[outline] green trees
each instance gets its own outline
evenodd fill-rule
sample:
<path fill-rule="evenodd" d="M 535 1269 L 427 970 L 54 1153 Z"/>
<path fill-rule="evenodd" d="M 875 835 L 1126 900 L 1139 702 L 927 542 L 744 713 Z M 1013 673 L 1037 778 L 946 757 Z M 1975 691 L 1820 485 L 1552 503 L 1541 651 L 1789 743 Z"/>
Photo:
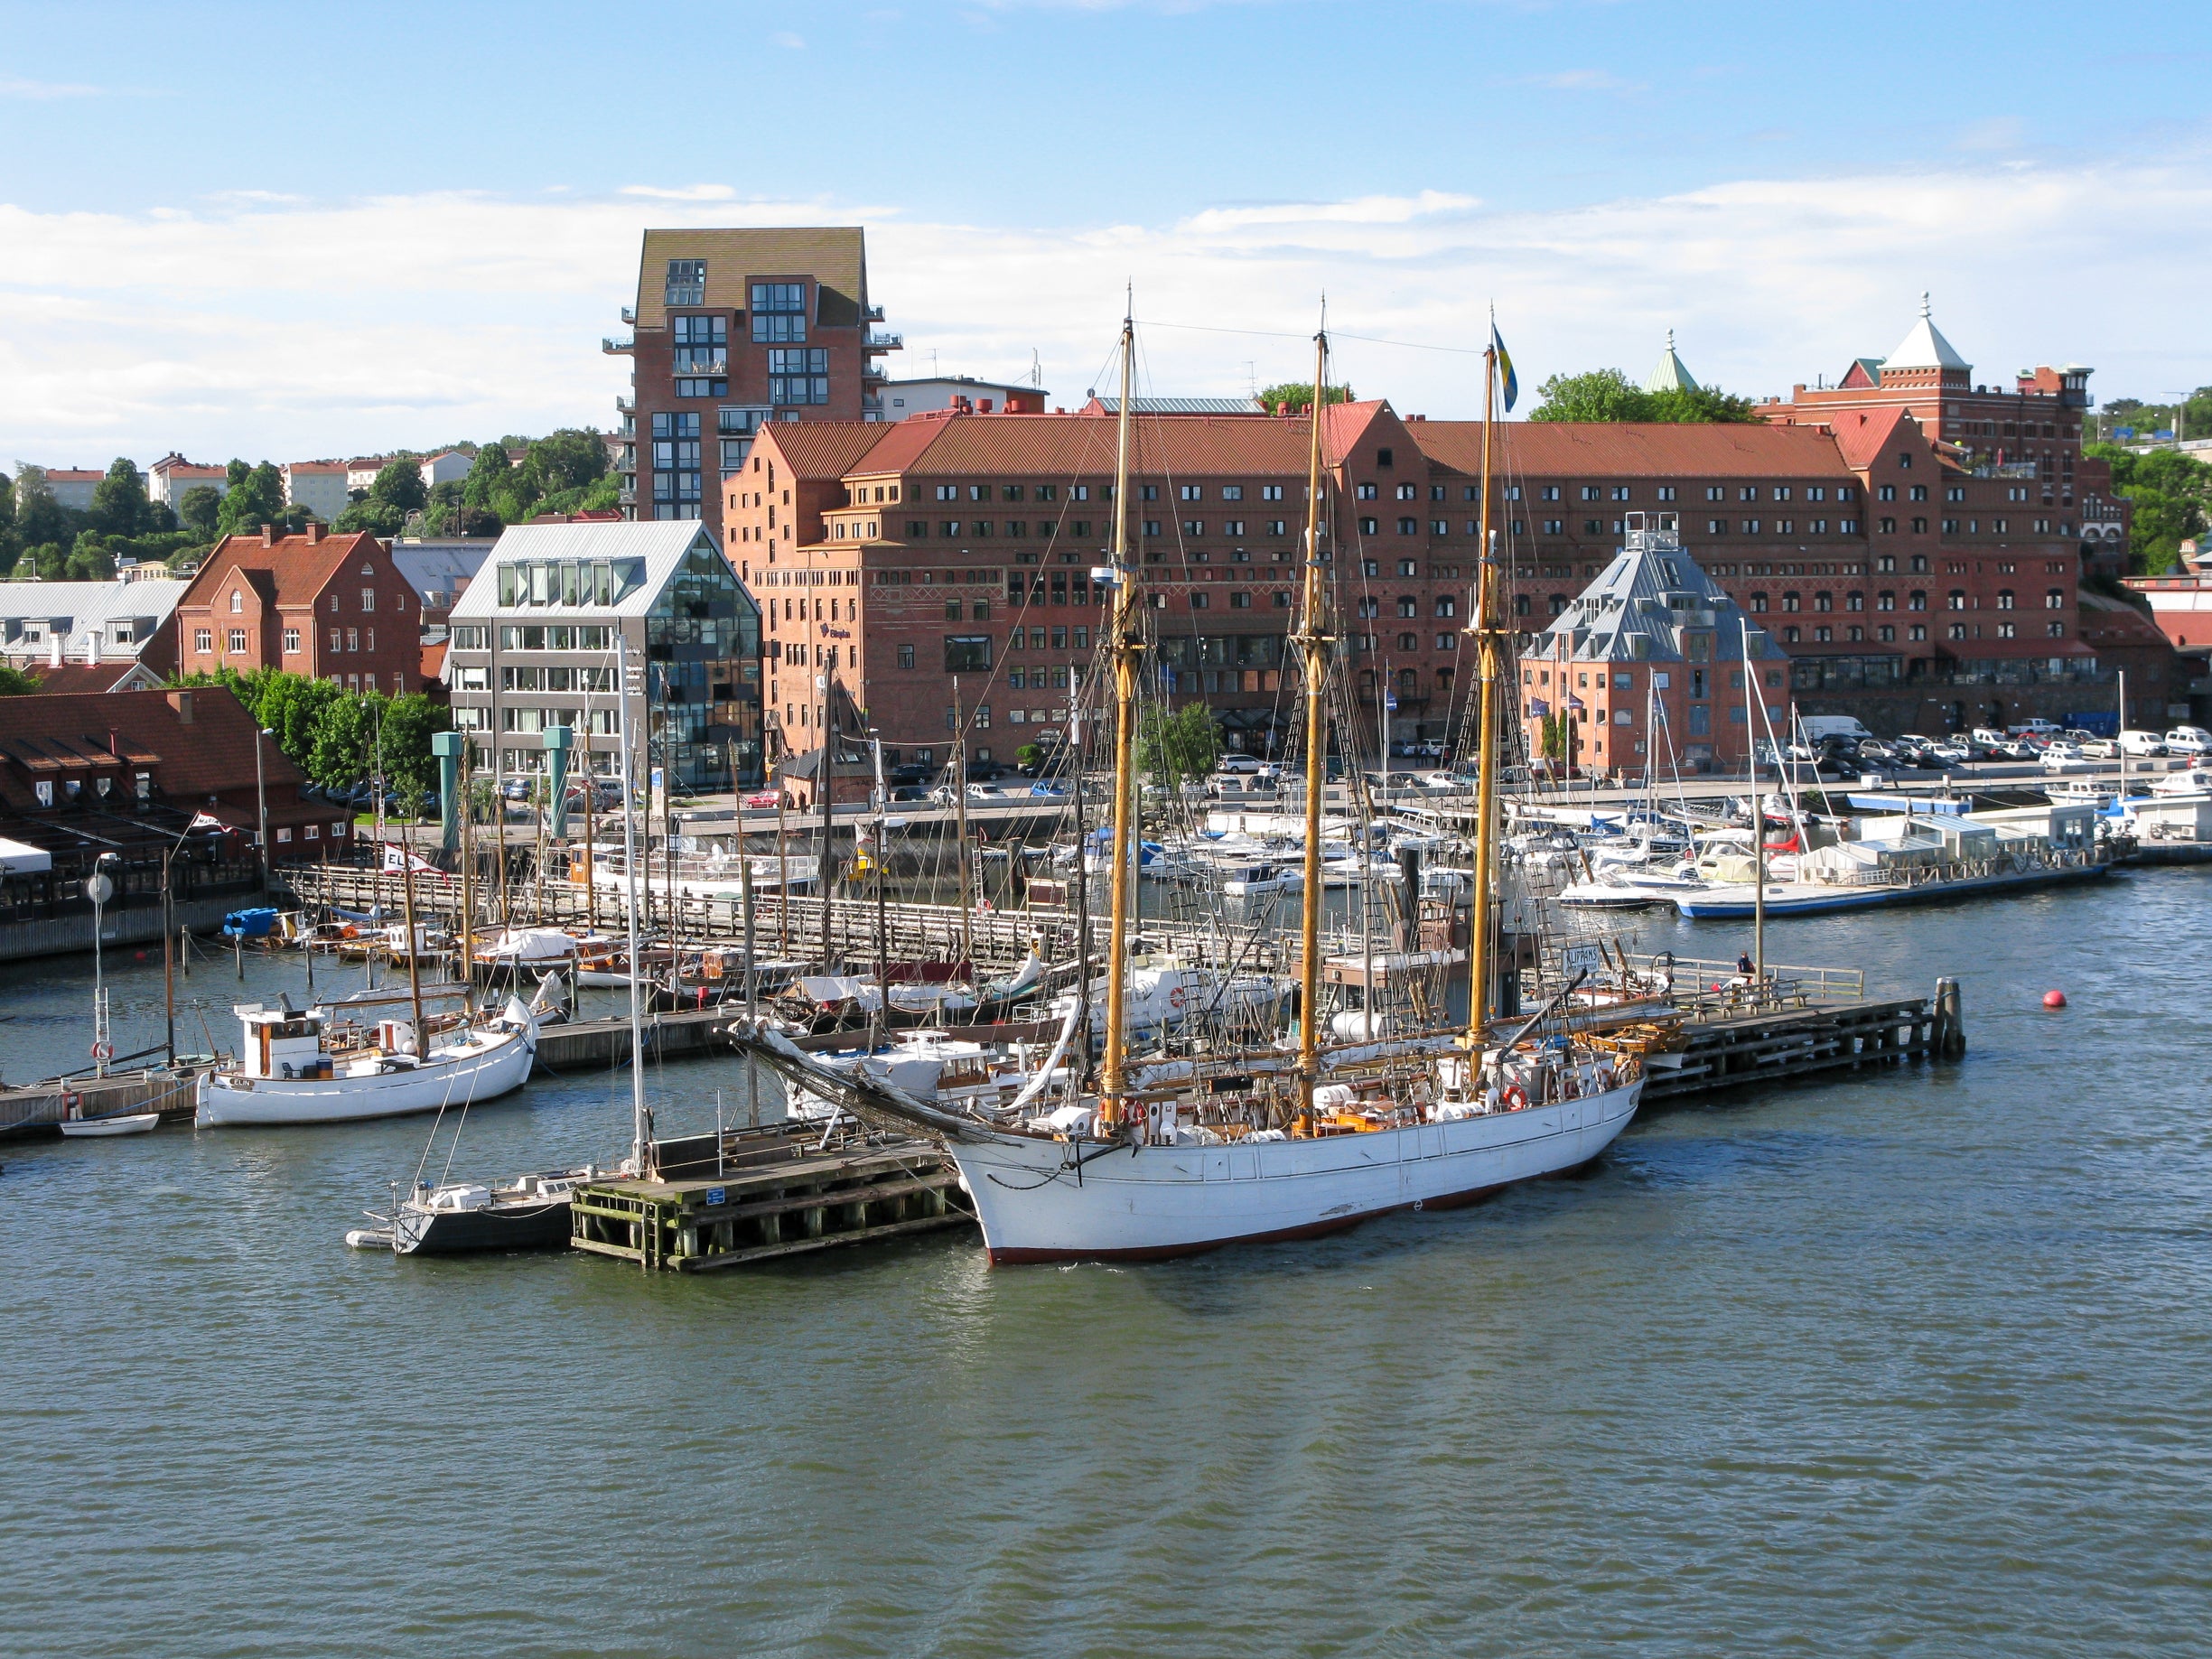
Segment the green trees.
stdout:
<path fill-rule="evenodd" d="M 2212 521 L 2212 468 L 2175 450 L 2161 450 L 2141 455 L 2114 444 L 2098 443 L 2085 446 L 2085 455 L 2108 461 L 2112 468 L 2115 492 L 2133 504 L 2130 566 L 2136 573 L 2161 574 L 2178 569 L 2179 541 L 2204 535 Z"/>
<path fill-rule="evenodd" d="M 1292 382 L 1272 385 L 1257 394 L 1258 400 L 1265 408 L 1276 413 L 1287 412 L 1295 413 L 1311 405 L 1313 401 L 1312 382 Z M 1353 401 L 1354 390 L 1349 384 L 1327 386 L 1323 404 L 1330 405 Z"/>
<path fill-rule="evenodd" d="M 423 480 L 419 459 L 404 454 L 388 462 L 378 471 L 370 486 L 369 499 L 397 507 L 403 513 L 422 508 L 427 502 L 427 491 Z"/>
<path fill-rule="evenodd" d="M 416 799 L 436 786 L 437 767 L 429 744 L 433 733 L 450 728 L 450 712 L 420 693 L 392 698 L 379 693 L 349 693 L 331 682 L 265 667 L 244 675 L 228 669 L 183 678 L 178 684 L 219 685 L 229 688 L 261 726 L 274 732 L 276 745 L 313 782 L 327 787 L 350 786 L 380 776 L 405 796 Z"/>
<path fill-rule="evenodd" d="M 217 512 L 217 534 L 257 535 L 263 525 L 283 525 L 287 519 L 282 477 L 275 466 L 266 461 L 252 468 L 235 458 L 229 465 L 229 488 Z"/>
<path fill-rule="evenodd" d="M 88 515 L 89 527 L 100 534 L 131 537 L 155 528 L 156 511 L 134 461 L 125 456 L 115 459 L 95 490 Z"/>
<path fill-rule="evenodd" d="M 1632 383 L 1619 368 L 1603 368 L 1573 375 L 1554 375 L 1539 387 L 1539 403 L 1527 418 L 1539 421 L 1697 423 L 1750 422 L 1758 419 L 1749 398 L 1730 396 L 1712 387 L 1650 393 Z"/>
<path fill-rule="evenodd" d="M 68 540 L 72 533 L 66 512 L 53 496 L 42 468 L 19 461 L 14 489 L 15 528 L 19 545 L 27 549 L 46 543 L 57 543 Z"/>
<path fill-rule="evenodd" d="M 218 535 L 217 526 L 222 497 L 219 491 L 209 485 L 200 485 L 188 489 L 179 503 L 178 515 L 182 527 L 191 532 L 200 540 L 211 543 Z"/>
<path fill-rule="evenodd" d="M 32 675 L 0 662 L 0 696 L 26 694 L 33 693 L 38 689 L 38 682 Z"/>
<path fill-rule="evenodd" d="M 1210 712 L 1202 703 L 1194 702 L 1172 713 L 1156 705 L 1145 707 L 1139 722 L 1136 759 L 1139 769 L 1150 775 L 1155 784 L 1171 792 L 1184 780 L 1203 778 L 1212 770 L 1220 755 L 1219 735 Z"/>

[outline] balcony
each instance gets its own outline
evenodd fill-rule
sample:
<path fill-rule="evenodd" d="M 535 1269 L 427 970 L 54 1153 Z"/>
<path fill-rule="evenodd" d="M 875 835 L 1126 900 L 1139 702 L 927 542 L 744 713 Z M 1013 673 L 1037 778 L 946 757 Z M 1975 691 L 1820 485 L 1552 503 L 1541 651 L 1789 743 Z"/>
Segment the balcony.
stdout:
<path fill-rule="evenodd" d="M 672 373 L 678 376 L 726 376 L 728 370 L 726 355 L 686 361 L 679 351 L 672 368 Z"/>
<path fill-rule="evenodd" d="M 634 396 L 626 398 L 619 394 L 614 400 L 614 406 L 619 414 L 634 419 L 636 405 Z"/>
<path fill-rule="evenodd" d="M 883 308 L 880 305 L 868 307 L 864 313 L 864 321 L 868 322 L 882 322 L 884 319 Z"/>
<path fill-rule="evenodd" d="M 864 344 L 864 350 L 871 353 L 903 350 L 903 335 L 897 333 L 879 333 L 872 332 L 867 335 Z"/>
<path fill-rule="evenodd" d="M 638 499 L 636 484 L 633 476 L 628 478 L 618 489 L 618 503 L 626 506 L 633 506 Z"/>
<path fill-rule="evenodd" d="M 632 307 L 624 306 L 620 309 L 620 321 L 626 326 L 635 327 L 637 321 L 637 316 Z"/>
<path fill-rule="evenodd" d="M 602 353 L 610 355 L 627 355 L 634 353 L 636 347 L 635 337 L 614 338 L 602 337 Z"/>
<path fill-rule="evenodd" d="M 863 395 L 862 401 L 863 413 L 881 414 L 884 407 L 883 400 L 880 395 L 872 396 Z"/>

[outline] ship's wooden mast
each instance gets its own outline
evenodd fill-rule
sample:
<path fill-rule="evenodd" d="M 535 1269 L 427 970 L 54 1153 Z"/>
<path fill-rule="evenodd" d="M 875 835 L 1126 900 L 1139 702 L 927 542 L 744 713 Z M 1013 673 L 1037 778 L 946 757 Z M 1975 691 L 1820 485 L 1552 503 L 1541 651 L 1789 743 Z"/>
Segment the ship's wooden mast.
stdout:
<path fill-rule="evenodd" d="M 1472 903 L 1470 940 L 1470 1021 L 1467 1038 L 1470 1061 L 1479 1065 L 1487 1039 L 1492 974 L 1492 907 L 1498 719 L 1498 698 L 1502 633 L 1495 541 L 1491 525 L 1492 449 L 1497 353 L 1495 338 L 1484 352 L 1485 382 L 1478 575 L 1473 615 L 1469 630 L 1475 638 L 1479 656 L 1478 821 L 1472 871 Z"/>
<path fill-rule="evenodd" d="M 1320 926 L 1322 903 L 1321 819 L 1326 772 L 1327 721 L 1324 697 L 1331 638 L 1326 628 L 1323 552 L 1321 545 L 1324 456 L 1322 436 L 1327 379 L 1327 340 L 1325 326 L 1316 333 L 1315 373 L 1311 405 L 1303 579 L 1299 642 L 1303 662 L 1306 722 L 1303 883 L 1302 898 L 1299 1045 L 1296 1067 L 1299 1092 L 1298 1132 L 1311 1132 L 1313 1095 L 1320 1070 L 1321 1033 L 1319 1025 Z"/>
<path fill-rule="evenodd" d="M 1107 968 L 1107 1012 L 1099 1115 L 1106 1124 L 1120 1121 L 1126 1090 L 1125 1033 L 1126 960 L 1131 914 L 1134 899 L 1132 841 L 1135 831 L 1134 756 L 1137 682 L 1142 648 L 1135 588 L 1136 564 L 1128 553 L 1128 508 L 1133 412 L 1134 321 L 1126 314 L 1121 338 L 1121 399 L 1119 407 L 1111 573 L 1110 644 L 1115 702 L 1115 775 L 1112 816 L 1113 853 Z"/>

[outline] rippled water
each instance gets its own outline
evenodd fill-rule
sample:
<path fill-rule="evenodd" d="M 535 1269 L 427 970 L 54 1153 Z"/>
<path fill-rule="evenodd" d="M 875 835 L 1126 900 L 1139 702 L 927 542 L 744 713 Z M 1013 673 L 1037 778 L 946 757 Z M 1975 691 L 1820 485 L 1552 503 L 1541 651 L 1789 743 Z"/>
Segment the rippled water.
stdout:
<path fill-rule="evenodd" d="M 419 1156 L 421 1123 L 6 1145 L 0 1185 L 0 1446 L 5 1446 L 0 1651 L 105 1654 L 1391 1654 L 2203 1652 L 2211 1397 L 2204 906 L 2212 875 L 2177 871 L 1956 909 L 1778 925 L 1772 955 L 1789 962 L 1864 962 L 1878 985 L 1922 990 L 1942 971 L 1964 975 L 1973 1052 L 1964 1065 L 1733 1097 L 1639 1122 L 1593 1173 L 1314 1243 L 1136 1269 L 992 1269 L 957 1235 L 703 1280 L 649 1280 L 598 1259 L 403 1261 L 342 1249 L 341 1229 Z M 626 1135 L 622 1080 L 572 1076 L 475 1115 L 462 1158 L 482 1173 L 611 1151 Z M 0 970 L 0 1058 L 13 1078 L 79 1046 L 82 990 L 47 964 Z M 667 1127 L 707 1121 L 736 1067 L 701 1061 L 655 1076 Z M 1729 929 L 1646 923 L 1646 941 L 1731 956 Z M 236 982 L 200 975 L 191 989 L 226 1008 Z"/>

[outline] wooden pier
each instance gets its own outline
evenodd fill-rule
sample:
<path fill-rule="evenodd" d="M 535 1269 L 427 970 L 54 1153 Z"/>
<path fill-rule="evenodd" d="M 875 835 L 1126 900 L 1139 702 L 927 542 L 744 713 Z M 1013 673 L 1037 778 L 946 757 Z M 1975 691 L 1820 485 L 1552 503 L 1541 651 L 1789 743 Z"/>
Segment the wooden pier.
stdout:
<path fill-rule="evenodd" d="M 1908 998 L 1843 1002 L 1806 1001 L 1799 1006 L 1757 1010 L 1694 1021 L 1687 1026 L 1688 1046 L 1680 1051 L 1647 1057 L 1646 1105 L 1700 1097 L 1728 1088 L 1784 1082 L 1831 1070 L 1894 1065 L 1937 1056 L 1942 1045 L 1942 1015 L 1934 998 Z"/>
<path fill-rule="evenodd" d="M 885 1141 L 843 1131 L 827 1142 L 818 1126 L 780 1124 L 723 1133 L 718 1153 L 715 1135 L 658 1144 L 658 1177 L 605 1179 L 580 1185 L 572 1202 L 573 1247 L 635 1263 L 645 1271 L 707 1272 L 975 1222 L 950 1160 L 929 1142 Z"/>
<path fill-rule="evenodd" d="M 197 1077 L 204 1064 L 199 1067 L 155 1067 L 103 1077 L 85 1076 L 51 1080 L 22 1087 L 0 1089 L 0 1137 L 57 1132 L 59 1124 L 73 1115 L 89 1118 L 156 1113 L 164 1123 L 191 1121 L 195 1111 Z"/>

